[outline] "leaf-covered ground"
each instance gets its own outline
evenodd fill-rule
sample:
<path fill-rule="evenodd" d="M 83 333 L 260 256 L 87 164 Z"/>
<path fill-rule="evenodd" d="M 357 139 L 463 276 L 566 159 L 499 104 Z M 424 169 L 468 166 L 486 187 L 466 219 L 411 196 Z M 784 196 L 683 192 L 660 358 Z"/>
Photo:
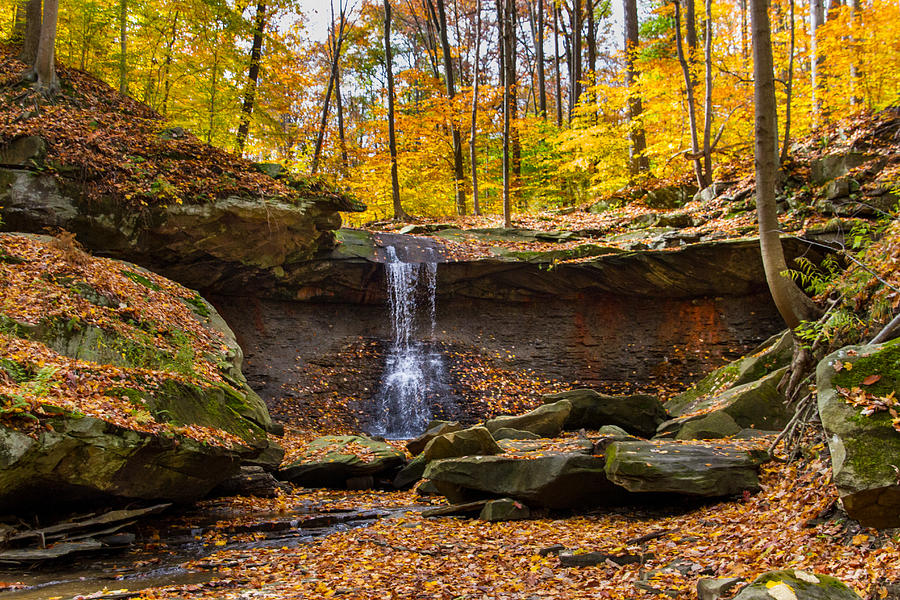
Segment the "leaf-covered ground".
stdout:
<path fill-rule="evenodd" d="M 77 182 L 88 199 L 117 202 L 130 207 L 177 202 L 199 203 L 232 196 L 281 199 L 289 201 L 312 197 L 341 198 L 336 192 L 319 180 L 294 177 L 290 182 L 274 179 L 252 167 L 250 161 L 203 142 L 190 132 L 170 129 L 166 119 L 145 105 L 119 93 L 106 84 L 82 71 L 61 65 L 57 67 L 62 88 L 60 94 L 50 103 L 19 81 L 27 68 L 5 47 L 0 44 L 0 147 L 21 136 L 38 135 L 46 142 L 47 158 L 34 166 L 54 174 L 59 178 Z"/>
<path fill-rule="evenodd" d="M 68 235 L 53 238 L 0 234 L 0 424 L 34 433 L 47 425 L 46 420 L 54 415 L 70 413 L 96 417 L 128 429 L 162 435 L 181 435 L 214 444 L 242 443 L 238 437 L 217 429 L 194 425 L 183 427 L 157 421 L 135 396 L 134 392 L 151 394 L 163 382 L 175 380 L 200 385 L 225 385 L 216 360 L 227 352 L 220 334 L 202 325 L 198 317 L 209 313 L 206 304 L 195 292 L 155 274 L 111 259 L 93 257 L 83 252 Z M 54 339 L 77 339 L 88 330 L 105 332 L 95 341 L 96 349 L 110 361 L 77 360 L 52 349 L 44 333 Z"/>
<path fill-rule="evenodd" d="M 372 599 L 540 599 L 618 598 L 691 597 L 700 577 L 739 576 L 750 578 L 767 570 L 793 568 L 832 575 L 848 583 L 865 598 L 883 598 L 886 584 L 900 580 L 900 533 L 862 529 L 834 513 L 835 492 L 829 481 L 830 469 L 826 460 L 816 458 L 790 465 L 773 462 L 763 468 L 761 493 L 736 499 L 696 506 L 682 505 L 603 509 L 582 516 L 551 515 L 527 521 L 496 523 L 454 518 L 426 519 L 415 509 L 382 519 L 369 526 L 339 532 L 312 543 L 289 547 L 224 550 L 186 566 L 216 573 L 211 583 L 144 591 L 141 597 L 156 600 L 175 598 L 259 598 L 298 599 L 334 597 Z M 300 491 L 271 500 L 236 498 L 230 501 L 237 512 L 271 511 L 274 515 L 313 505 L 330 509 L 395 508 L 429 503 L 411 492 Z M 624 566 L 611 563 L 579 568 L 562 568 L 557 557 L 540 551 L 558 544 L 570 549 L 643 557 L 641 562 Z M 204 542 L 212 548 L 234 542 L 226 532 L 234 523 L 228 520 L 219 522 Z"/>

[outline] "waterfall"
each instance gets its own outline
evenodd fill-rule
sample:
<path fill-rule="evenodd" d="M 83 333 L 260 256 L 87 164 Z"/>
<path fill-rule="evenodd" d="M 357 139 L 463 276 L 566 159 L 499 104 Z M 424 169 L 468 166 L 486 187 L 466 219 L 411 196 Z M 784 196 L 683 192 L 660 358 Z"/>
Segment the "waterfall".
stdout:
<path fill-rule="evenodd" d="M 390 246 L 386 248 L 388 257 L 386 268 L 389 306 L 393 337 L 387 357 L 380 389 L 376 395 L 376 420 L 370 433 L 393 439 L 407 439 L 420 434 L 431 417 L 430 399 L 444 387 L 444 366 L 442 356 L 432 349 L 436 315 L 435 297 L 437 262 L 410 263 L 399 261 L 394 247 Z M 419 338 L 424 335 L 428 341 Z"/>

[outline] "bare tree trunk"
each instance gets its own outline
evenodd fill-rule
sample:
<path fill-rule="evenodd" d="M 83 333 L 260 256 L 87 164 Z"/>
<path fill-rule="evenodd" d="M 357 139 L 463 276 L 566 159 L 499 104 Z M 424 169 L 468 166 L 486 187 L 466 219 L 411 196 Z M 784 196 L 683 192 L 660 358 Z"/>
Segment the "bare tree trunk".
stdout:
<path fill-rule="evenodd" d="M 478 75 L 479 71 L 481 32 L 481 15 L 482 5 L 481 0 L 477 0 L 476 7 L 475 46 L 475 57 L 473 65 L 473 92 L 471 108 L 471 123 L 469 143 L 470 151 L 473 206 L 473 214 L 477 216 L 481 214 L 478 184 L 478 175 L 477 171 L 478 163 L 476 150 L 479 85 Z"/>
<path fill-rule="evenodd" d="M 24 41 L 26 26 L 26 17 L 28 0 L 16 0 L 12 35 L 11 33 L 10 40 L 13 44 L 20 44 Z"/>
<path fill-rule="evenodd" d="M 251 119 L 255 103 L 261 60 L 262 43 L 267 20 L 265 1 L 261 1 L 257 4 L 247 81 L 245 83 L 240 119 L 236 140 L 239 155 L 243 153 L 249 131 Z"/>
<path fill-rule="evenodd" d="M 625 78 L 626 85 L 629 89 L 628 108 L 630 144 L 629 161 L 630 174 L 635 175 L 649 170 L 649 158 L 645 156 L 646 144 L 645 132 L 641 122 L 642 106 L 642 99 L 638 92 L 634 90 L 639 74 L 635 62 L 635 52 L 639 42 L 639 32 L 636 0 L 624 0 L 625 40 L 625 59 L 626 63 Z"/>
<path fill-rule="evenodd" d="M 119 74 L 119 92 L 124 95 L 128 94 L 127 71 L 127 28 L 128 0 L 120 0 L 119 13 L 119 33 L 120 41 Z"/>
<path fill-rule="evenodd" d="M 173 18 L 171 27 L 170 36 L 167 47 L 163 70 L 163 80 L 164 94 L 161 106 L 161 113 L 166 114 L 168 110 L 168 102 L 170 94 L 171 84 L 169 77 L 173 51 L 175 40 L 176 42 L 177 24 L 180 13 L 176 11 Z"/>
<path fill-rule="evenodd" d="M 694 165 L 695 176 L 701 189 L 708 186 L 701 159 L 702 155 L 700 150 L 698 137 L 693 78 L 684 50 L 682 41 L 680 0 L 675 0 L 675 19 L 676 51 L 682 70 L 686 90 L 691 141 L 691 159 Z"/>
<path fill-rule="evenodd" d="M 331 38 L 330 47 L 333 48 L 331 70 L 325 94 L 320 125 L 317 135 L 313 157 L 311 163 L 311 173 L 316 174 L 318 167 L 322 149 L 327 122 L 327 117 L 330 105 L 330 101 L 337 73 L 341 49 L 345 31 L 346 21 L 346 15 L 343 0 L 339 0 L 339 18 L 338 31 L 332 26 L 330 34 Z"/>
<path fill-rule="evenodd" d="M 850 105 L 856 107 L 862 103 L 862 99 L 859 94 L 861 73 L 857 64 L 854 60 L 850 67 L 850 80 L 851 90 Z M 849 40 L 852 46 L 856 46 L 857 42 L 853 34 L 859 25 L 858 23 L 860 7 L 860 0 L 850 0 L 849 4 L 851 11 L 851 28 Z"/>
<path fill-rule="evenodd" d="M 509 72 L 507 77 L 510 84 L 510 133 L 512 148 L 512 186 L 511 193 L 518 201 L 520 206 L 523 199 L 519 192 L 521 172 L 521 146 L 518 128 L 516 124 L 518 107 L 517 54 L 517 32 L 519 21 L 516 0 L 507 0 L 509 29 L 506 39 L 506 45 L 508 52 L 507 68 Z"/>
<path fill-rule="evenodd" d="M 790 36 L 789 61 L 786 85 L 785 131 L 779 161 L 782 165 L 787 160 L 789 151 L 791 126 L 792 108 L 793 79 L 795 51 L 795 0 L 790 0 Z"/>
<path fill-rule="evenodd" d="M 34 66 L 36 60 L 41 33 L 42 15 L 42 5 L 41 0 L 27 0 L 24 15 L 25 21 L 23 45 L 19 57 L 21 61 L 30 66 Z"/>
<path fill-rule="evenodd" d="M 503 40 L 503 68 L 502 72 L 503 82 L 503 162 L 502 166 L 503 180 L 503 209 L 504 227 L 510 228 L 512 226 L 511 213 L 510 157 L 510 133 L 512 114 L 511 86 L 516 82 L 510 78 L 511 71 L 510 64 L 512 60 L 512 51 L 510 14 L 509 5 L 515 0 L 501 0 L 503 10 L 498 14 L 498 18 L 502 24 Z"/>
<path fill-rule="evenodd" d="M 391 170 L 393 216 L 394 220 L 407 220 L 408 216 L 403 209 L 401 204 L 398 172 L 394 109 L 394 84 L 392 64 L 392 50 L 390 40 L 391 18 L 391 8 L 389 0 L 384 0 L 384 8 L 385 12 L 384 23 L 385 65 L 388 90 L 388 129 Z"/>
<path fill-rule="evenodd" d="M 685 38 L 688 48 L 688 56 L 687 58 L 690 64 L 695 60 L 698 43 L 696 28 L 696 10 L 694 0 L 684 0 L 684 13 L 683 17 L 685 25 Z"/>
<path fill-rule="evenodd" d="M 777 111 L 775 95 L 775 82 L 770 27 L 766 0 L 750 0 L 754 63 L 755 141 L 756 183 L 757 207 L 761 254 L 768 285 L 776 307 L 789 328 L 795 328 L 802 320 L 811 318 L 815 313 L 815 307 L 794 282 L 784 274 L 787 268 L 780 236 L 776 213 L 775 190 L 777 174 Z"/>
<path fill-rule="evenodd" d="M 44 0 L 40 32 L 40 36 L 35 64 L 35 69 L 37 76 L 36 89 L 46 96 L 53 96 L 60 89 L 55 67 L 55 44 L 57 31 L 58 11 L 58 0 Z"/>
<path fill-rule="evenodd" d="M 536 54 L 538 81 L 538 104 L 540 113 L 543 119 L 547 118 L 546 84 L 545 80 L 544 35 L 544 0 L 538 0 L 537 7 L 537 29 Z"/>
<path fill-rule="evenodd" d="M 342 169 L 345 174 L 349 164 L 349 159 L 347 149 L 344 120 L 342 95 L 341 92 L 341 77 L 340 68 L 338 65 L 338 71 L 336 75 L 334 92 L 338 121 L 338 129 L 341 157 L 341 165 Z"/>
<path fill-rule="evenodd" d="M 820 83 L 819 69 L 820 65 L 820 60 L 818 48 L 818 29 L 824 21 L 824 7 L 823 0 L 810 0 L 810 67 L 811 89 L 811 105 L 813 128 L 817 127 L 821 101 L 819 93 Z"/>
<path fill-rule="evenodd" d="M 712 39 L 713 35 L 712 22 L 712 0 L 705 0 L 704 35 L 705 81 L 703 153 L 705 177 L 707 185 L 712 182 L 712 172 L 711 131 L 713 118 L 712 101 L 713 80 L 712 73 Z"/>
<path fill-rule="evenodd" d="M 561 79 L 559 44 L 559 8 L 554 5 L 553 12 L 554 48 L 554 57 L 555 81 L 557 94 L 556 103 L 557 127 L 561 128 L 563 120 L 563 93 Z"/>
<path fill-rule="evenodd" d="M 436 0 L 437 6 L 437 22 L 444 63 L 446 89 L 451 108 L 450 124 L 453 148 L 455 186 L 456 208 L 458 215 L 466 215 L 465 185 L 460 127 L 452 113 L 453 101 L 455 97 L 455 87 L 452 56 L 450 49 L 444 0 Z"/>
<path fill-rule="evenodd" d="M 741 38 L 741 46 L 742 56 L 745 60 L 749 58 L 749 47 L 747 15 L 747 0 L 740 0 Z M 821 0 L 812 0 L 817 1 L 821 2 Z"/>
<path fill-rule="evenodd" d="M 594 0 L 587 0 L 586 8 L 588 20 L 588 38 L 587 42 L 588 64 L 588 70 L 590 74 L 588 80 L 593 84 L 593 76 L 596 71 L 597 51 L 596 28 L 594 9 Z"/>
<path fill-rule="evenodd" d="M 582 30 L 583 6 L 581 0 L 573 0 L 572 17 L 572 57 L 571 82 L 572 96 L 570 104 L 570 121 L 573 113 L 572 110 L 577 105 L 580 100 L 582 88 Z"/>

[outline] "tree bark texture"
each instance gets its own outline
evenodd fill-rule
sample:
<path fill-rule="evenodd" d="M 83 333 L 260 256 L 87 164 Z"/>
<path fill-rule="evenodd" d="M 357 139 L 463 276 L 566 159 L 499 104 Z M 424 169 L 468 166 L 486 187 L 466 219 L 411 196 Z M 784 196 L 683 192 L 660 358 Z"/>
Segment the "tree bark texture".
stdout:
<path fill-rule="evenodd" d="M 649 159 L 645 156 L 646 146 L 646 139 L 645 132 L 641 123 L 642 101 L 640 94 L 635 90 L 639 73 L 635 63 L 635 52 L 639 42 L 639 32 L 636 0 L 624 0 L 623 4 L 625 25 L 625 84 L 629 88 L 628 107 L 630 146 L 629 157 L 629 167 L 631 175 L 636 175 L 649 170 Z"/>
<path fill-rule="evenodd" d="M 37 56 L 41 33 L 42 15 L 42 5 L 41 0 L 27 0 L 25 6 L 24 19 L 25 17 L 24 36 L 21 52 L 19 56 L 20 60 L 30 66 L 34 66 Z"/>
<path fill-rule="evenodd" d="M 463 156 L 460 127 L 457 121 L 452 114 L 453 101 L 456 95 L 452 56 L 450 49 L 444 0 L 436 0 L 439 34 L 440 41 L 443 57 L 446 89 L 451 108 L 450 126 L 452 139 L 456 205 L 457 215 L 466 215 L 465 180 L 463 162 Z"/>
<path fill-rule="evenodd" d="M 55 44 L 57 31 L 58 11 L 58 0 L 44 0 L 40 31 L 40 35 L 35 64 L 35 71 L 37 75 L 36 89 L 47 96 L 52 96 L 60 89 L 55 67 Z"/>
<path fill-rule="evenodd" d="M 248 73 L 244 88 L 240 119 L 236 141 L 239 155 L 243 153 L 249 132 L 251 119 L 255 104 L 261 60 L 263 38 L 267 20 L 265 2 L 259 2 L 257 5 Z"/>
<path fill-rule="evenodd" d="M 475 44 L 473 70 L 473 91 L 471 107 L 471 122 L 469 143 L 470 153 L 473 208 L 473 214 L 477 216 L 481 214 L 477 170 L 478 162 L 476 149 L 478 104 L 479 94 L 479 70 L 481 35 L 481 18 L 482 4 L 481 0 L 477 0 L 476 9 Z"/>
<path fill-rule="evenodd" d="M 682 69 L 683 76 L 686 92 L 691 140 L 691 159 L 694 165 L 695 176 L 700 188 L 704 188 L 708 185 L 703 166 L 702 157 L 699 146 L 693 76 L 685 54 L 681 31 L 681 11 L 680 0 L 675 0 L 675 31 L 677 56 Z"/>
<path fill-rule="evenodd" d="M 392 64 L 392 50 L 390 41 L 391 19 L 391 8 L 389 0 L 384 0 L 384 28 L 385 64 L 388 93 L 388 131 L 391 172 L 393 216 L 395 220 L 404 220 L 408 218 L 401 205 L 397 159 L 397 152 L 395 131 L 394 102 L 394 84 Z"/>

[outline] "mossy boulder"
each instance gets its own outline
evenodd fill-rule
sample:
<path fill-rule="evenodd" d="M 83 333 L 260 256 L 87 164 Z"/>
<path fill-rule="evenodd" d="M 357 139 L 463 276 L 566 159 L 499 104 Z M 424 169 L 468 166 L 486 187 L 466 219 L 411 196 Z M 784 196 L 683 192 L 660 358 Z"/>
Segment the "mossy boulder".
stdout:
<path fill-rule="evenodd" d="M 652 436 L 660 424 L 666 420 L 667 414 L 656 396 L 642 395 L 611 396 L 602 394 L 590 389 L 578 389 L 544 396 L 541 400 L 546 404 L 552 404 L 564 400 L 569 402 L 572 408 L 564 423 L 564 428 L 568 430 L 595 429 L 608 425 L 618 426 L 631 433 L 646 437 Z"/>
<path fill-rule="evenodd" d="M 404 462 L 404 454 L 390 445 L 361 435 L 347 435 L 345 436 L 325 436 L 317 438 L 309 443 L 300 457 L 281 468 L 278 473 L 280 479 L 308 487 L 322 487 L 345 488 L 349 479 L 365 477 L 393 477 L 394 473 Z"/>
<path fill-rule="evenodd" d="M 705 445 L 684 444 L 672 442 L 616 441 L 607 446 L 605 472 L 611 482 L 633 492 L 677 493 L 688 496 L 721 497 L 758 489 L 758 469 L 763 456 L 737 447 L 721 443 Z"/>
<path fill-rule="evenodd" d="M 788 365 L 792 357 L 793 349 L 793 341 L 789 332 L 783 332 L 772 337 L 764 342 L 751 353 L 740 359 L 713 371 L 685 392 L 674 397 L 664 405 L 670 415 L 677 417 L 690 411 L 703 399 L 716 395 L 725 390 L 761 379 L 770 373 Z"/>
<path fill-rule="evenodd" d="M 202 497 L 220 482 L 238 472 L 242 458 L 259 451 L 248 446 L 226 447 L 209 445 L 175 433 L 167 437 L 126 429 L 96 418 L 64 415 L 49 420 L 46 428 L 34 437 L 0 424 L 0 510 L 32 510 L 62 506 L 72 506 L 82 501 L 105 502 L 116 499 L 164 500 L 186 502 Z"/>
<path fill-rule="evenodd" d="M 492 432 L 505 428 L 531 432 L 542 437 L 553 437 L 560 433 L 572 410 L 572 404 L 566 400 L 561 400 L 553 403 L 544 405 L 521 415 L 499 416 L 484 423 L 487 430 Z"/>
<path fill-rule="evenodd" d="M 878 345 L 845 347 L 823 359 L 817 368 L 818 409 L 826 433 L 832 459 L 833 479 L 845 509 L 850 517 L 866 526 L 882 528 L 900 526 L 900 482 L 895 465 L 900 465 L 900 433 L 892 425 L 892 417 L 888 411 L 881 410 L 866 414 L 866 406 L 879 401 L 897 408 L 900 395 L 900 340 Z M 852 406 L 848 400 L 848 396 L 864 401 L 864 405 Z"/>
<path fill-rule="evenodd" d="M 809 573 L 804 571 L 792 569 L 764 573 L 734 596 L 732 600 L 771 600 L 775 598 L 781 600 L 862 600 L 859 595 L 839 580 L 827 575 Z"/>
<path fill-rule="evenodd" d="M 787 406 L 783 393 L 776 388 L 784 374 L 784 368 L 755 381 L 729 388 L 715 395 L 703 397 L 687 407 L 683 415 L 661 424 L 657 431 L 657 437 L 666 438 L 690 439 L 700 434 L 706 438 L 711 438 L 718 432 L 724 437 L 738 433 L 742 429 L 777 430 L 783 428 L 790 419 L 792 413 Z"/>

